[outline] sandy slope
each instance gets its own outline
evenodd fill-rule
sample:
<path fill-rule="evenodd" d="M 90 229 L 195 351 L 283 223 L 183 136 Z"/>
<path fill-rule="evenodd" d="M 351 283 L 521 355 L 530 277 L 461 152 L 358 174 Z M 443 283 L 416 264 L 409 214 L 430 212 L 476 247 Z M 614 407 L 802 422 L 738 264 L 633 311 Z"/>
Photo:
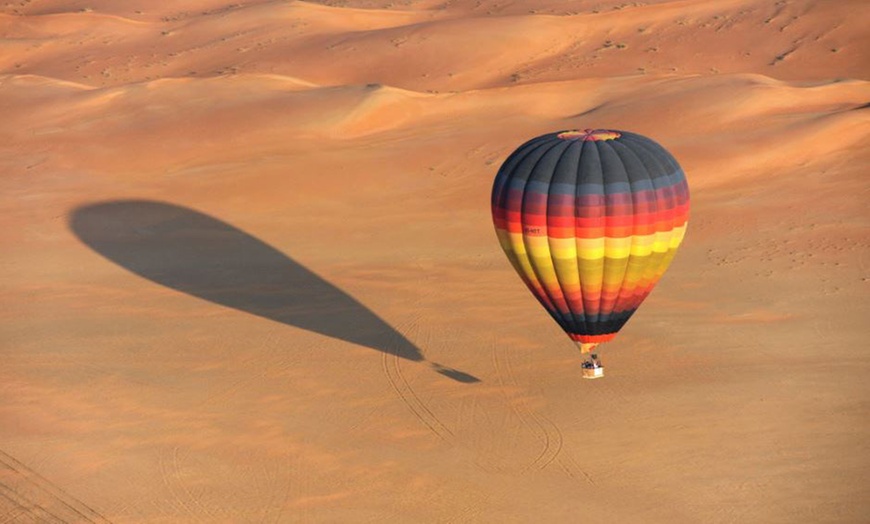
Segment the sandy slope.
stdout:
<path fill-rule="evenodd" d="M 0 521 L 236 522 L 859 522 L 870 514 L 867 297 L 870 33 L 864 27 L 870 11 L 864 1 L 456 1 L 178 2 L 161 9 L 146 1 L 25 0 L 0 6 L 0 186 L 2 298 L 0 317 Z M 579 354 L 524 289 L 499 250 L 489 216 L 489 188 L 498 165 L 517 144 L 540 133 L 577 127 L 609 127 L 645 133 L 673 151 L 688 174 L 694 200 L 689 236 L 661 285 L 604 354 L 609 376 L 600 382 L 579 380 Z"/>

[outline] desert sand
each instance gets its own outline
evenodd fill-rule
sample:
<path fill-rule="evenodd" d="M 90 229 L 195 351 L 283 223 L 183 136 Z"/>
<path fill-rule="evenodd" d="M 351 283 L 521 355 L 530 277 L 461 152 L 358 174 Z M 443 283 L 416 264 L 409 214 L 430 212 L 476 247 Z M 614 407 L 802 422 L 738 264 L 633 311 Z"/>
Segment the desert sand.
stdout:
<path fill-rule="evenodd" d="M 796 523 L 865 522 L 870 514 L 870 342 L 868 284 L 870 128 L 870 4 L 861 0 L 508 1 L 504 0 L 186 1 L 16 0 L 0 6 L 0 272 L 0 522 Z M 498 246 L 490 217 L 489 192 L 498 166 L 517 145 L 538 134 L 577 127 L 622 129 L 644 134 L 671 150 L 687 174 L 693 198 L 688 234 L 667 275 L 618 337 L 600 350 L 608 374 L 603 380 L 581 380 L 580 353 L 522 285 Z"/>

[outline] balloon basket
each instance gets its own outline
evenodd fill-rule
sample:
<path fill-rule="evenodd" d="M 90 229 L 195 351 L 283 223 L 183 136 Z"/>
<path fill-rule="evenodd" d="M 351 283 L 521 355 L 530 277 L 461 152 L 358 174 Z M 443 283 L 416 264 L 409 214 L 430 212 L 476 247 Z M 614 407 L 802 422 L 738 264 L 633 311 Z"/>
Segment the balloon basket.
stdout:
<path fill-rule="evenodd" d="M 595 379 L 604 377 L 604 367 L 598 367 L 596 368 L 584 368 L 582 371 L 582 377 L 585 379 Z"/>

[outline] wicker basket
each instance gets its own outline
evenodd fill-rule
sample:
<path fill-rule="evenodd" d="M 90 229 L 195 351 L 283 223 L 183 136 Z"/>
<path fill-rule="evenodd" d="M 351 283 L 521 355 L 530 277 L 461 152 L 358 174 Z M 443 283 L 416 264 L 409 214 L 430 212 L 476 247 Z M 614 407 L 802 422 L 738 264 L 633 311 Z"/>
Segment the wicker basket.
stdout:
<path fill-rule="evenodd" d="M 596 368 L 583 368 L 582 373 L 583 378 L 590 379 L 602 378 L 604 375 L 604 367 L 600 367 Z"/>

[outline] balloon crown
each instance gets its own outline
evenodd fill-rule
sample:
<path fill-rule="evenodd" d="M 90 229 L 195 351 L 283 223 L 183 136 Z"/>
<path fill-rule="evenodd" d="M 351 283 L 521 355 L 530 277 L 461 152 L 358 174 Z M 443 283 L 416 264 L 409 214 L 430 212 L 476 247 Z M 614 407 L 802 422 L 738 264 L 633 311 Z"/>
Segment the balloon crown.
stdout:
<path fill-rule="evenodd" d="M 558 138 L 564 140 L 600 141 L 613 140 L 618 138 L 622 135 L 619 131 L 600 129 L 587 129 L 583 130 L 569 130 L 561 132 L 557 135 Z"/>

